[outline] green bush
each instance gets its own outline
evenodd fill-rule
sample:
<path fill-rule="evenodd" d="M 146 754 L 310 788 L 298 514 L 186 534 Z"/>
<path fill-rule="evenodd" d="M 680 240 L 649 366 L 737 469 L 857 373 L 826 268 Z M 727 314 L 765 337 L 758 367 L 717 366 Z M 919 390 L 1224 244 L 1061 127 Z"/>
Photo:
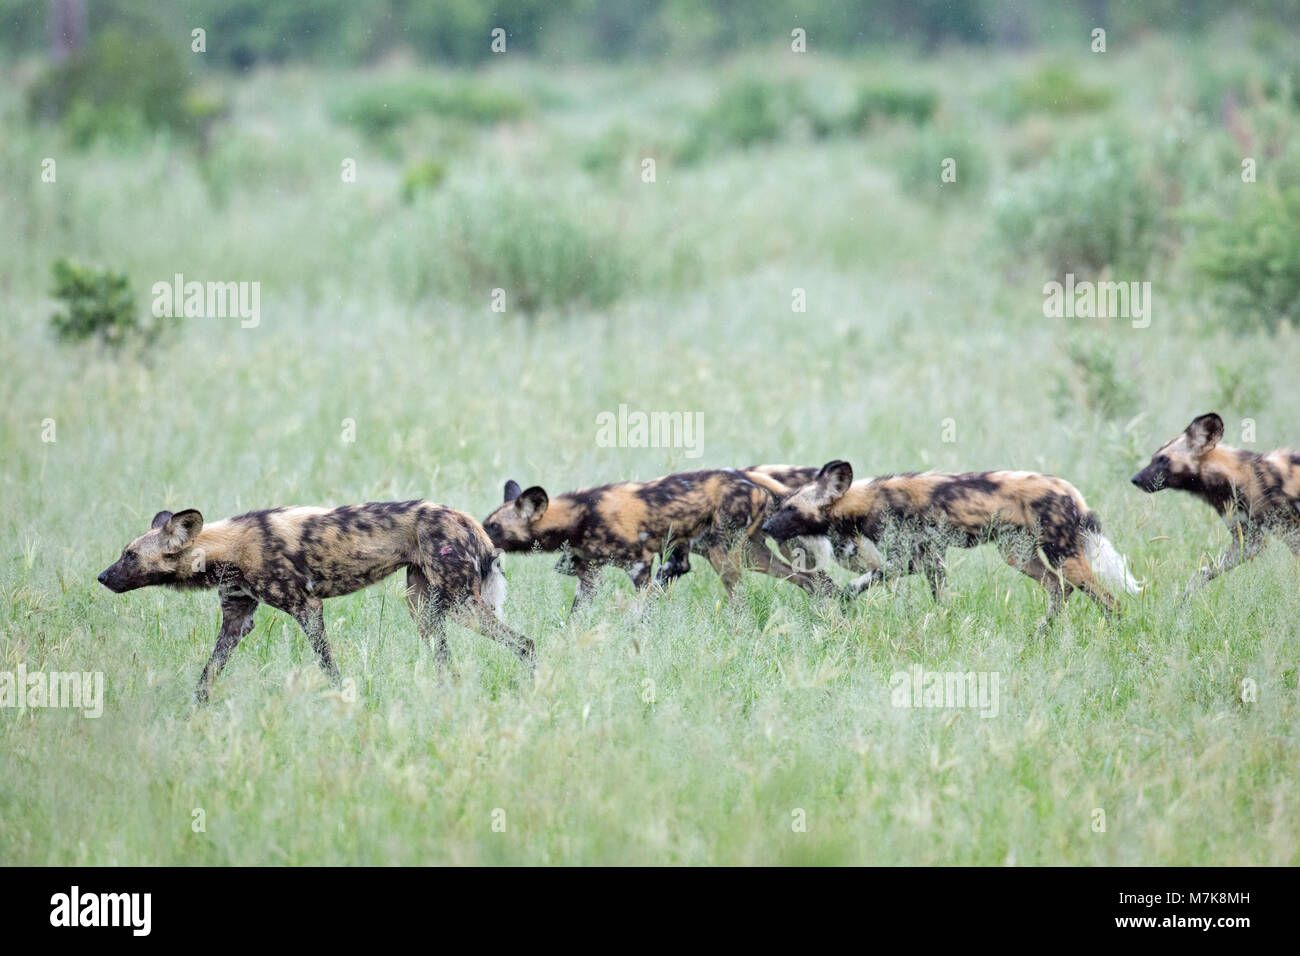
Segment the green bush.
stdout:
<path fill-rule="evenodd" d="M 434 192 L 446 177 L 446 168 L 443 163 L 432 159 L 424 159 L 409 165 L 403 176 L 401 191 L 403 201 L 408 204 L 413 203 L 421 194 Z"/>
<path fill-rule="evenodd" d="M 528 314 L 577 306 L 604 307 L 617 300 L 631 279 L 631 263 L 614 234 L 594 227 L 578 215 L 574 204 L 538 193 L 488 188 L 451 196 L 441 210 L 443 226 L 436 231 L 446 271 L 444 291 L 463 294 L 483 302 L 494 288 L 504 289 L 508 309 Z"/>
<path fill-rule="evenodd" d="M 527 104 L 523 99 L 508 91 L 465 80 L 445 81 L 425 79 L 387 81 L 344 96 L 331 104 L 329 112 L 334 121 L 355 126 L 365 134 L 380 137 L 424 114 L 480 124 L 490 124 L 518 119 L 527 112 Z"/>
<path fill-rule="evenodd" d="M 63 122 L 75 144 L 83 147 L 100 138 L 121 140 L 138 137 L 143 131 L 165 129 L 186 136 L 195 134 L 196 118 L 187 107 L 187 96 L 191 88 L 190 73 L 183 60 L 178 40 L 154 36 L 137 37 L 118 30 L 104 30 L 82 50 L 46 70 L 28 90 L 28 108 L 33 117 Z"/>
<path fill-rule="evenodd" d="M 1018 120 L 1031 113 L 1043 113 L 1053 115 L 1069 115 L 1100 111 L 1110 106 L 1115 98 L 1112 91 L 1106 88 L 1088 85 L 1079 80 L 1068 68 L 1053 64 L 1043 68 L 1029 78 L 999 87 L 989 98 L 988 105 L 996 113 L 1008 120 Z"/>
<path fill-rule="evenodd" d="M 1234 101 L 1240 107 L 1267 102 L 1277 103 L 1290 109 L 1300 109 L 1300 70 L 1292 65 L 1280 62 L 1272 65 L 1259 64 L 1222 70 L 1211 69 L 1197 72 L 1192 95 L 1192 105 L 1199 112 L 1212 117 L 1218 117 L 1227 102 Z"/>
<path fill-rule="evenodd" d="M 770 84 L 756 79 L 747 79 L 726 88 L 703 119 L 712 135 L 723 144 L 744 149 L 755 144 L 777 140 L 781 135 L 784 105 L 779 94 Z"/>
<path fill-rule="evenodd" d="M 899 152 L 897 171 L 901 187 L 911 195 L 929 199 L 955 195 L 976 195 L 983 191 L 988 178 L 988 157 L 977 141 L 967 134 L 955 130 L 926 127 L 919 131 Z M 949 159 L 954 161 L 955 181 L 943 182 L 944 162 Z"/>
<path fill-rule="evenodd" d="M 1119 270 L 1142 270 L 1152 258 L 1165 218 L 1158 191 L 1152 187 L 1135 146 L 1101 136 L 1093 141 L 1067 145 L 1042 164 L 1014 177 L 993 201 L 995 229 L 1010 256 L 1017 260 L 1040 259 L 1057 274 L 1095 275 L 1109 266 Z"/>
<path fill-rule="evenodd" d="M 55 260 L 52 268 L 54 284 L 51 294 L 63 304 L 63 310 L 51 315 L 51 324 L 57 338 L 65 343 L 96 339 L 103 345 L 118 348 L 146 335 L 147 330 L 137 320 L 134 299 L 126 274 L 79 265 L 66 259 Z"/>
<path fill-rule="evenodd" d="M 749 77 L 738 81 L 725 88 L 710 106 L 696 115 L 686 138 L 677 151 L 683 162 L 694 162 L 709 154 L 731 149 L 743 149 L 781 139 L 797 119 L 806 118 L 814 135 L 823 135 L 830 130 L 828 121 L 811 108 L 801 87 L 796 84 L 777 84 L 755 77 Z"/>
<path fill-rule="evenodd" d="M 1090 345 L 1080 339 L 1067 344 L 1066 353 L 1069 363 L 1069 372 L 1058 374 L 1053 391 L 1054 410 L 1058 418 L 1070 417 L 1077 407 L 1082 407 L 1109 421 L 1123 420 L 1133 417 L 1140 404 L 1140 397 L 1134 379 L 1123 374 L 1115 347 L 1109 344 L 1095 343 Z"/>
<path fill-rule="evenodd" d="M 859 90 L 856 101 L 845 122 L 847 127 L 853 130 L 861 130 L 878 121 L 907 121 L 919 125 L 927 123 L 933 118 L 938 106 L 938 94 L 932 90 L 924 88 L 909 88 L 886 85 L 865 86 Z"/>
<path fill-rule="evenodd" d="M 1251 192 L 1229 216 L 1206 221 L 1190 256 L 1192 267 L 1230 318 L 1228 324 L 1239 329 L 1264 328 L 1271 332 L 1284 322 L 1297 323 L 1300 313 L 1300 187 L 1276 188 L 1263 184 L 1243 186 Z"/>

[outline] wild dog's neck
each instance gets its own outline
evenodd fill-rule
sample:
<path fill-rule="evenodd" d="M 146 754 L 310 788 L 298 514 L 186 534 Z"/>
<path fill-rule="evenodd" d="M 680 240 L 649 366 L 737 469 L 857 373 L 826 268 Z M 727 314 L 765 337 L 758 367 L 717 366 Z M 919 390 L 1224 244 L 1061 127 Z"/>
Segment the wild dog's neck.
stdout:
<path fill-rule="evenodd" d="M 830 507 L 829 516 L 832 524 L 847 528 L 856 528 L 866 522 L 874 508 L 878 490 L 874 479 L 862 479 L 852 483 L 842 497 Z"/>
<path fill-rule="evenodd" d="M 214 587 L 225 582 L 232 572 L 243 572 L 240 563 L 242 533 L 240 528 L 228 518 L 203 527 L 199 534 L 180 556 L 175 573 L 177 586 L 196 588 Z"/>
<path fill-rule="evenodd" d="M 577 532 L 582 515 L 581 510 L 570 497 L 562 495 L 551 500 L 544 515 L 532 527 L 534 544 L 544 551 L 557 551 L 562 549 L 566 543 L 571 542 Z"/>
<path fill-rule="evenodd" d="M 1238 474 L 1237 462 L 1254 459 L 1261 457 L 1253 452 L 1220 445 L 1212 449 L 1202 457 L 1200 469 L 1193 484 L 1187 490 L 1202 498 L 1222 514 L 1230 507 L 1240 503 L 1238 499 L 1242 490 L 1237 487 L 1233 477 Z"/>

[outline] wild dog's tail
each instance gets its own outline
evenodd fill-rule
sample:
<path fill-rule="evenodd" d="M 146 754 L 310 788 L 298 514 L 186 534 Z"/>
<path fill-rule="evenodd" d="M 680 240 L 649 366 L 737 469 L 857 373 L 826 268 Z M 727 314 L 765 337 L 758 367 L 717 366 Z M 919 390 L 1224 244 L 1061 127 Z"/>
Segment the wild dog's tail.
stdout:
<path fill-rule="evenodd" d="M 491 552 L 480 559 L 481 593 L 483 600 L 491 606 L 497 615 L 501 616 L 507 592 L 507 583 L 502 568 L 502 556 L 504 552 L 498 549 Z"/>
<path fill-rule="evenodd" d="M 1101 532 L 1099 520 L 1094 512 L 1083 512 L 1082 526 L 1085 557 L 1098 579 L 1108 590 L 1136 595 L 1142 593 L 1144 585 L 1133 577 L 1128 568 L 1128 561 Z"/>

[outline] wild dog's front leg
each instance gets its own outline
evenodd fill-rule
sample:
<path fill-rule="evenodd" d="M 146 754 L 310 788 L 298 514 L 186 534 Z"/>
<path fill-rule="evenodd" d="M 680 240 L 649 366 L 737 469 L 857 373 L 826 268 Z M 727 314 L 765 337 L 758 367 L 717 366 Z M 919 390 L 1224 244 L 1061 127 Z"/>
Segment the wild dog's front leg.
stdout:
<path fill-rule="evenodd" d="M 685 542 L 678 542 L 667 555 L 661 564 L 655 579 L 661 587 L 665 587 L 675 579 L 688 573 L 690 569 L 690 545 Z"/>
<path fill-rule="evenodd" d="M 252 629 L 258 600 L 245 594 L 221 591 L 219 595 L 222 609 L 222 625 L 212 654 L 202 673 L 194 695 L 195 703 L 203 704 L 208 701 L 211 684 L 221 672 L 234 648 Z"/>
<path fill-rule="evenodd" d="M 842 600 L 850 600 L 868 589 L 904 573 L 904 568 L 890 565 L 885 556 L 870 538 L 857 535 L 849 538 L 833 541 L 836 561 L 850 570 L 865 572 L 844 586 L 840 595 Z"/>
<path fill-rule="evenodd" d="M 333 659 L 330 647 L 326 637 L 323 615 L 323 608 L 321 600 L 317 598 L 306 598 L 292 613 L 301 626 L 318 658 L 318 662 L 333 684 L 338 684 L 341 679 L 339 670 Z"/>
<path fill-rule="evenodd" d="M 794 551 L 795 563 L 788 564 L 775 557 L 758 537 L 748 536 L 745 542 L 745 555 L 752 566 L 760 572 L 794 584 L 812 594 L 831 594 L 834 589 L 834 581 L 814 562 L 810 568 L 805 561 L 803 552 L 798 550 Z"/>
<path fill-rule="evenodd" d="M 575 560 L 571 564 L 571 573 L 577 576 L 578 581 L 571 609 L 571 615 L 593 598 L 599 583 L 601 566 Z"/>
<path fill-rule="evenodd" d="M 1265 541 L 1263 533 L 1257 528 L 1238 523 L 1228 526 L 1236 541 L 1220 557 L 1209 566 L 1200 568 L 1189 581 L 1183 595 L 1184 602 L 1199 588 L 1215 578 L 1240 564 L 1257 556 L 1264 547 Z"/>
<path fill-rule="evenodd" d="M 624 568 L 631 579 L 634 586 L 637 590 L 644 590 L 651 584 L 652 578 L 651 572 L 654 556 L 652 552 L 644 551 L 639 556 L 624 563 Z"/>

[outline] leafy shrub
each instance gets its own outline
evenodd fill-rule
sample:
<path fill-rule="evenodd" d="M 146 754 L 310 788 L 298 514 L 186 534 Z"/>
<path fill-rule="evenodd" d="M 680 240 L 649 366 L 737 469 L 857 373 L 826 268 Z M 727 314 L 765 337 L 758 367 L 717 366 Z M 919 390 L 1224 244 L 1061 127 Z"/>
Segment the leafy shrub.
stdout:
<path fill-rule="evenodd" d="M 410 165 L 403 175 L 401 190 L 403 201 L 408 204 L 412 203 L 423 193 L 434 192 L 446 176 L 446 168 L 443 163 L 432 159 L 424 159 Z"/>
<path fill-rule="evenodd" d="M 1190 256 L 1192 267 L 1231 317 L 1229 324 L 1237 328 L 1264 328 L 1271 332 L 1284 322 L 1300 321 L 1300 207 L 1300 187 L 1277 188 L 1258 183 L 1227 217 L 1206 221 Z"/>
<path fill-rule="evenodd" d="M 1031 257 L 1041 259 L 1057 273 L 1096 274 L 1109 265 L 1117 269 L 1139 270 L 1146 266 L 1154 252 L 1164 219 L 1159 194 L 1150 187 L 1135 147 L 1103 137 L 1062 148 L 1044 163 L 1013 178 L 994 200 L 995 229 L 1011 256 L 1021 260 Z"/>
<path fill-rule="evenodd" d="M 1138 410 L 1140 396 L 1133 379 L 1122 374 L 1115 347 L 1108 345 L 1095 344 L 1090 346 L 1082 341 L 1074 341 L 1065 346 L 1071 372 L 1058 376 L 1053 394 L 1055 410 L 1058 417 L 1067 417 L 1078 404 L 1108 421 L 1128 419 Z"/>
<path fill-rule="evenodd" d="M 28 108 L 33 117 L 62 121 L 76 144 L 84 147 L 100 137 L 119 140 L 137 137 L 142 131 L 164 129 L 188 136 L 195 131 L 195 118 L 186 105 L 191 79 L 175 40 L 153 36 L 136 37 L 116 29 L 102 31 L 90 44 L 67 59 L 48 68 L 28 90 Z"/>
<path fill-rule="evenodd" d="M 526 113 L 527 105 L 523 99 L 508 91 L 465 80 L 443 81 L 424 79 L 410 79 L 381 83 L 343 97 L 330 106 L 330 115 L 335 121 L 352 125 L 367 135 L 382 136 L 422 115 L 430 115 L 482 124 L 489 124 L 518 119 Z"/>
<path fill-rule="evenodd" d="M 725 88 L 707 109 L 697 114 L 685 141 L 677 149 L 680 160 L 693 163 L 708 154 L 730 149 L 743 149 L 781 139 L 796 120 L 807 120 L 814 135 L 823 135 L 830 130 L 830 122 L 812 109 L 798 84 L 777 84 L 751 76 Z"/>
<path fill-rule="evenodd" d="M 1031 113 L 1044 113 L 1052 115 L 1068 115 L 1100 111 L 1110 106 L 1115 98 L 1111 90 L 1083 83 L 1067 68 L 1057 65 L 1052 65 L 1043 68 L 1027 79 L 1000 87 L 988 99 L 991 110 L 1009 120 L 1018 120 Z"/>
<path fill-rule="evenodd" d="M 744 80 L 725 89 L 703 119 L 708 133 L 727 146 L 746 148 L 757 143 L 774 141 L 780 136 L 782 123 L 782 104 L 779 96 L 771 85 L 756 79 Z"/>
<path fill-rule="evenodd" d="M 956 130 L 928 127 L 919 131 L 899 153 L 898 174 L 900 185 L 910 194 L 932 199 L 952 195 L 975 195 L 982 191 L 988 179 L 988 157 L 977 142 L 968 135 Z M 941 175 L 947 159 L 954 160 L 954 182 L 944 182 Z"/>
<path fill-rule="evenodd" d="M 449 274 L 445 276 L 448 291 L 457 291 L 483 302 L 493 288 L 505 289 L 508 309 L 530 313 L 582 305 L 598 308 L 609 305 L 619 297 L 630 280 L 630 264 L 615 236 L 593 226 L 579 216 L 574 205 L 552 197 L 508 189 L 486 188 L 452 196 L 440 211 L 444 214 L 438 240 Z"/>
<path fill-rule="evenodd" d="M 908 88 L 885 85 L 876 85 L 860 88 L 855 104 L 845 121 L 849 129 L 859 130 L 879 121 L 908 121 L 919 125 L 927 123 L 933 118 L 938 106 L 938 95 L 932 90 L 924 88 Z"/>
<path fill-rule="evenodd" d="M 1266 378 L 1261 377 L 1256 363 L 1245 362 L 1233 363 L 1216 363 L 1215 369 L 1216 391 L 1212 404 L 1215 408 L 1246 413 L 1255 412 L 1265 407 L 1270 396 Z"/>
<path fill-rule="evenodd" d="M 58 340 L 68 342 L 83 341 L 94 338 L 107 347 L 120 347 L 147 333 L 137 319 L 134 300 L 126 274 L 79 265 L 66 259 L 55 260 L 52 268 L 54 283 L 52 295 L 63 304 L 64 310 L 51 315 L 51 324 Z"/>
<path fill-rule="evenodd" d="M 1291 109 L 1300 109 L 1300 70 L 1284 62 L 1271 65 L 1256 64 L 1250 67 L 1240 67 L 1224 70 L 1198 70 L 1192 95 L 1193 107 L 1204 115 L 1217 117 L 1229 101 L 1239 105 L 1256 104 L 1267 102 L 1277 103 Z"/>

